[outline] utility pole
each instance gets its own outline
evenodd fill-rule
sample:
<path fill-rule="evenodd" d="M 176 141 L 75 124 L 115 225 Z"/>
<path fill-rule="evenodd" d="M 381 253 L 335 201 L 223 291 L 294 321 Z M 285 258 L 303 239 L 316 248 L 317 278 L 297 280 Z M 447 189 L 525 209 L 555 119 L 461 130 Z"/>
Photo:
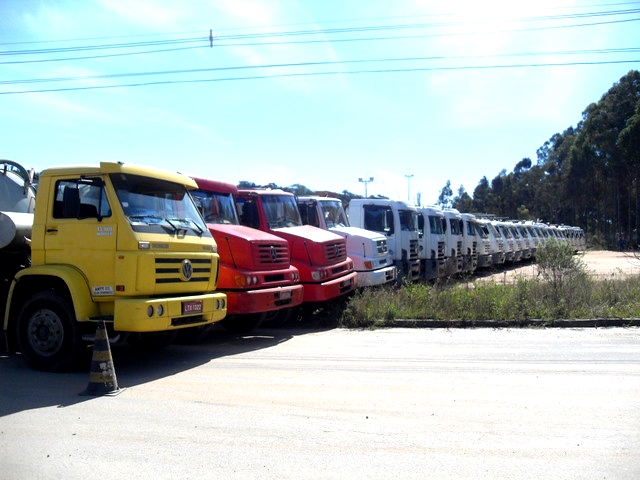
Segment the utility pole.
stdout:
<path fill-rule="evenodd" d="M 410 179 L 415 175 L 411 174 L 406 174 L 405 177 L 407 177 L 408 181 L 408 201 L 410 204 Z"/>
<path fill-rule="evenodd" d="M 361 177 L 357 179 L 359 180 L 358 181 L 365 184 L 365 199 L 368 198 L 367 189 L 367 185 L 368 183 L 373 181 L 374 179 L 374 177 L 370 177 L 367 179 Z"/>

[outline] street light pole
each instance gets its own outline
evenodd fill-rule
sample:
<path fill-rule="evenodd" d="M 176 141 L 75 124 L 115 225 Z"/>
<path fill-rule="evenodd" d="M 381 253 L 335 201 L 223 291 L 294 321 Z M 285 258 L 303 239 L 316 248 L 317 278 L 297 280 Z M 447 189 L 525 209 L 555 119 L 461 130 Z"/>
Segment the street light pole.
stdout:
<path fill-rule="evenodd" d="M 407 177 L 408 181 L 408 201 L 410 204 L 410 179 L 415 175 L 411 174 L 406 174 L 405 177 Z"/>
<path fill-rule="evenodd" d="M 368 183 L 373 181 L 374 179 L 374 177 L 370 177 L 367 179 L 361 177 L 357 179 L 359 180 L 358 181 L 365 184 L 365 199 L 368 198 L 367 191 L 367 185 Z"/>

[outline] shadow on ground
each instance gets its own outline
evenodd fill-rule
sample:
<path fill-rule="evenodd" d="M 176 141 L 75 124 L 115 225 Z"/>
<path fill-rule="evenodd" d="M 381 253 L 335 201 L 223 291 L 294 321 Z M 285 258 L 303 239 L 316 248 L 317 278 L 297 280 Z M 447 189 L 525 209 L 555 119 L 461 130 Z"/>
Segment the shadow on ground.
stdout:
<path fill-rule="evenodd" d="M 120 388 L 133 387 L 188 370 L 219 358 L 241 354 L 271 347 L 295 337 L 309 332 L 334 328 L 335 322 L 315 318 L 304 321 L 297 321 L 283 328 L 273 329 L 258 329 L 250 334 L 242 336 L 229 333 L 220 327 L 215 326 L 199 343 L 192 345 L 173 344 L 161 350 L 144 350 L 128 347 L 112 346 L 111 350 L 117 382 Z M 80 395 L 88 385 L 91 366 L 91 352 L 88 353 L 86 361 L 78 371 L 62 373 L 51 373 L 34 370 L 24 360 L 19 353 L 9 354 L 0 356 L 0 417 L 32 409 L 55 406 L 61 408 L 98 398 Z"/>

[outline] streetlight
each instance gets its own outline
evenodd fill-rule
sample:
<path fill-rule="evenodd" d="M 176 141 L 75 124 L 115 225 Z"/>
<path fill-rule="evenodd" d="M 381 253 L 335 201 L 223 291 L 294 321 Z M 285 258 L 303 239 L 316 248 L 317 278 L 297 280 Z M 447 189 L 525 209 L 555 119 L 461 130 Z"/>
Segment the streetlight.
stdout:
<path fill-rule="evenodd" d="M 411 174 L 406 174 L 405 177 L 407 177 L 408 181 L 408 202 L 410 202 L 410 179 L 415 175 Z"/>
<path fill-rule="evenodd" d="M 358 181 L 365 184 L 365 199 L 368 198 L 367 191 L 367 185 L 368 183 L 373 181 L 374 179 L 374 177 L 370 177 L 367 179 L 361 177 L 357 179 L 359 180 Z"/>

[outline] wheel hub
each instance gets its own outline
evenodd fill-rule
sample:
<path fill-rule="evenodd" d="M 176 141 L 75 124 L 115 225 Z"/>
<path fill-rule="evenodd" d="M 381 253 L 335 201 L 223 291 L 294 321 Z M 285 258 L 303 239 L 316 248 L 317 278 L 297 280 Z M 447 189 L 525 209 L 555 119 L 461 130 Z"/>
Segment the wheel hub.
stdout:
<path fill-rule="evenodd" d="M 55 313 L 49 310 L 40 310 L 34 314 L 29 323 L 29 342 L 33 348 L 43 354 L 53 354 L 59 349 L 63 341 L 64 333 L 60 319 Z"/>

